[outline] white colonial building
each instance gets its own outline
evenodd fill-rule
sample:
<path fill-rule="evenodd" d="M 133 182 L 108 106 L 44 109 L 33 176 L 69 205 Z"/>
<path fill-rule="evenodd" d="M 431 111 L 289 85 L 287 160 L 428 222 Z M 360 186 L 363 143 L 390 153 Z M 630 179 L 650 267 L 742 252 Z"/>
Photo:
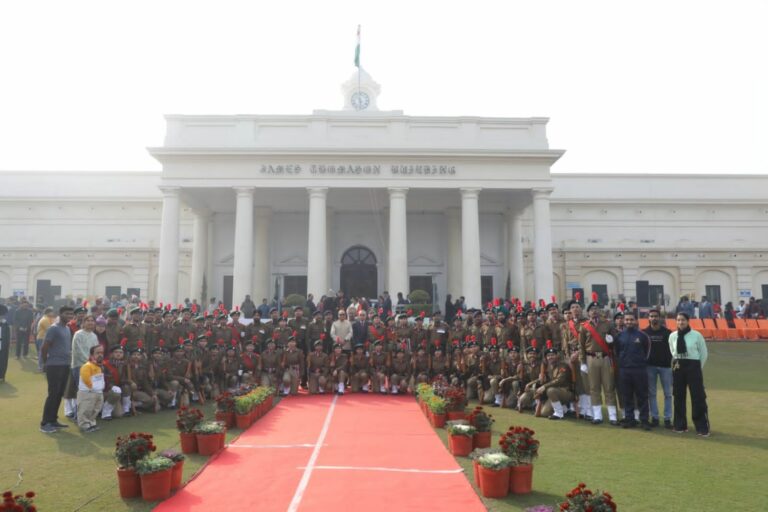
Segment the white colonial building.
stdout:
<path fill-rule="evenodd" d="M 492 297 L 510 295 L 530 300 L 597 291 L 603 298 L 621 295 L 644 304 L 675 303 L 682 293 L 733 302 L 747 296 L 768 297 L 768 176 L 756 175 L 555 174 L 550 169 L 564 151 L 548 148 L 545 118 L 414 117 L 375 108 L 379 86 L 366 74 L 343 85 L 345 109 L 304 115 L 168 116 L 165 145 L 148 150 L 162 165 L 162 172 L 0 172 L 0 296 L 20 294 L 53 298 L 135 293 L 146 299 L 175 303 L 188 296 L 204 302 L 213 297 L 238 304 L 249 293 L 255 300 L 293 293 L 323 295 L 330 289 L 368 297 L 423 288 L 442 302 L 448 294 L 465 296 L 468 304 L 477 307 Z"/>

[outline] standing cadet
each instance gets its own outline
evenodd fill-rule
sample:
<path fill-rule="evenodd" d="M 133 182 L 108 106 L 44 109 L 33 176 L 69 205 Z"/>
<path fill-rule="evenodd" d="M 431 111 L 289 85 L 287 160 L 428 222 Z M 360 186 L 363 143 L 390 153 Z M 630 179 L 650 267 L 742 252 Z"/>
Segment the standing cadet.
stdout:
<path fill-rule="evenodd" d="M 307 326 L 306 338 L 308 343 L 312 343 L 312 350 L 314 350 L 314 343 L 318 340 L 320 340 L 322 349 L 326 354 L 330 352 L 326 346 L 325 341 L 327 337 L 325 332 L 325 328 L 322 311 L 315 310 L 312 315 L 312 321 Z"/>
<path fill-rule="evenodd" d="M 322 394 L 326 392 L 328 387 L 328 377 L 330 370 L 330 356 L 323 351 L 323 341 L 319 338 L 314 341 L 314 351 L 307 355 L 307 360 L 308 388 L 310 394 Z"/>
<path fill-rule="evenodd" d="M 441 348 L 444 349 L 447 347 L 449 330 L 450 330 L 449 326 L 443 321 L 441 311 L 437 310 L 432 315 L 432 320 L 429 326 L 428 333 L 428 341 L 430 346 L 435 346 L 435 342 L 439 342 Z"/>
<path fill-rule="evenodd" d="M 410 332 L 410 341 L 413 352 L 420 348 L 427 349 L 428 346 L 434 346 L 434 343 L 439 343 L 442 347 L 442 343 L 441 335 L 437 334 L 434 329 L 434 325 L 430 325 L 429 330 L 424 330 L 423 325 L 424 318 L 423 313 L 414 319 L 414 325 Z"/>
<path fill-rule="evenodd" d="M 451 347 L 456 347 L 460 345 L 465 339 L 467 332 L 463 325 L 463 320 L 461 314 L 456 314 L 453 320 L 453 326 L 449 329 L 448 336 L 449 342 Z"/>
<path fill-rule="evenodd" d="M 613 342 L 613 338 L 610 333 L 611 329 L 611 323 L 599 318 L 600 305 L 597 301 L 597 293 L 593 293 L 593 302 L 588 306 L 587 311 L 590 320 L 583 323 L 579 336 L 580 370 L 588 375 L 593 417 L 592 424 L 599 424 L 603 422 L 602 406 L 604 394 L 611 425 L 618 426 L 612 354 L 610 346 Z"/>
<path fill-rule="evenodd" d="M 568 305 L 570 318 L 568 320 L 564 332 L 563 346 L 565 351 L 565 356 L 570 364 L 574 381 L 574 393 L 578 396 L 574 398 L 574 402 L 578 407 L 578 413 L 588 421 L 592 421 L 593 417 L 591 397 L 588 374 L 580 370 L 580 334 L 587 319 L 583 317 L 581 305 L 579 301 L 580 294 L 577 291 L 576 300 L 571 301 Z"/>
<path fill-rule="evenodd" d="M 411 329 L 408 325 L 408 320 L 406 314 L 400 314 L 397 318 L 397 324 L 395 325 L 393 333 L 395 338 L 394 343 L 397 345 L 405 345 L 405 350 L 409 352 L 415 351 L 417 344 L 413 343 L 411 336 Z"/>

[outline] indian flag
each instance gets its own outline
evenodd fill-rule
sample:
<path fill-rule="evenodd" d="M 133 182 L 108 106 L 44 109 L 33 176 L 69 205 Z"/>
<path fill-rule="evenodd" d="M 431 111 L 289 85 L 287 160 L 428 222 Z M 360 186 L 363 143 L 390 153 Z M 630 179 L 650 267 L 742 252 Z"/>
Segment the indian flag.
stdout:
<path fill-rule="evenodd" d="M 359 68 L 360 66 L 360 25 L 358 25 L 357 32 L 357 43 L 355 51 L 354 65 Z"/>

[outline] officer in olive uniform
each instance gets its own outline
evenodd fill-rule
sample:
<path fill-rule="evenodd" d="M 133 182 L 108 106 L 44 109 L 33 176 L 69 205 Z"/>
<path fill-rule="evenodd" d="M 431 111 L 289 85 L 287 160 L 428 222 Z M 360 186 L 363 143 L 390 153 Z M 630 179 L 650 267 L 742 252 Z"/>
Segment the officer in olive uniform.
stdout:
<path fill-rule="evenodd" d="M 480 365 L 481 355 L 479 347 L 475 341 L 470 341 L 467 345 L 462 360 L 462 377 L 466 387 L 466 393 L 467 399 L 479 399 L 482 395 L 482 385 L 479 378 L 480 374 Z"/>
<path fill-rule="evenodd" d="M 167 366 L 167 373 L 171 388 L 175 395 L 172 404 L 177 404 L 180 406 L 187 406 L 191 395 L 194 390 L 191 378 L 192 374 L 191 363 L 185 356 L 185 349 L 183 344 L 179 344 L 174 349 L 173 355 Z"/>
<path fill-rule="evenodd" d="M 303 352 L 297 348 L 297 340 L 292 334 L 288 340 L 287 348 L 282 355 L 283 381 L 283 395 L 297 395 L 301 376 L 305 373 L 304 366 L 305 358 Z"/>
<path fill-rule="evenodd" d="M 245 348 L 244 352 L 240 354 L 240 366 L 243 372 L 241 378 L 244 385 L 259 385 L 261 382 L 261 359 L 259 353 L 255 350 L 256 346 L 254 341 L 249 339 L 245 341 Z"/>
<path fill-rule="evenodd" d="M 612 355 L 611 345 L 613 341 L 611 334 L 611 323 L 599 318 L 600 305 L 597 301 L 597 294 L 593 294 L 593 302 L 588 305 L 587 312 L 590 319 L 583 324 L 579 334 L 579 359 L 581 372 L 588 374 L 589 386 L 591 398 L 593 424 L 599 424 L 603 422 L 602 407 L 604 393 L 611 425 L 618 426 Z"/>
<path fill-rule="evenodd" d="M 323 341 L 319 338 L 314 341 L 314 351 L 308 354 L 306 363 L 308 379 L 308 388 L 310 394 L 323 394 L 328 390 L 330 367 L 330 356 L 323 351 Z"/>
<path fill-rule="evenodd" d="M 149 377 L 149 370 L 144 358 L 144 350 L 141 348 L 136 348 L 131 353 L 128 368 L 129 383 L 131 390 L 131 398 L 133 407 L 148 410 L 154 413 L 160 411 L 160 404 Z"/>
<path fill-rule="evenodd" d="M 508 340 L 507 350 L 502 360 L 502 379 L 499 384 L 499 388 L 502 395 L 502 407 L 516 408 L 518 397 L 521 391 L 521 385 L 523 367 L 519 352 L 519 347 L 512 340 Z"/>
<path fill-rule="evenodd" d="M 407 356 L 404 346 L 398 345 L 395 349 L 395 356 L 392 361 L 392 372 L 390 378 L 390 390 L 391 394 L 400 394 L 409 393 L 412 391 L 409 385 L 412 377 L 412 366 Z"/>
<path fill-rule="evenodd" d="M 527 348 L 527 358 L 522 369 L 522 378 L 520 382 L 523 391 L 518 398 L 517 408 L 519 412 L 523 412 L 523 410 L 530 409 L 534 403 L 535 391 L 541 384 L 541 363 L 539 357 L 539 351 L 537 342 L 532 339 L 532 345 Z"/>
<path fill-rule="evenodd" d="M 545 380 L 536 390 L 535 395 L 537 399 L 546 401 L 541 410 L 541 414 L 548 417 L 552 420 L 557 420 L 565 418 L 565 409 L 569 403 L 573 400 L 571 370 L 570 366 L 561 360 L 556 346 L 550 341 L 545 352 L 546 363 Z"/>
<path fill-rule="evenodd" d="M 261 386 L 272 386 L 277 393 L 278 381 L 278 375 L 282 375 L 282 359 L 281 352 L 276 350 L 276 341 L 270 337 L 267 341 L 266 349 L 261 355 L 261 363 L 262 367 L 261 380 Z"/>
<path fill-rule="evenodd" d="M 390 370 L 390 355 L 384 351 L 384 347 L 382 341 L 376 340 L 373 345 L 373 350 L 370 356 L 371 380 L 372 391 L 375 393 L 387 394 L 387 380 Z"/>
<path fill-rule="evenodd" d="M 502 378 L 502 372 L 503 362 L 500 356 L 496 338 L 492 338 L 492 341 L 488 349 L 488 353 L 481 358 L 480 375 L 480 384 L 483 390 L 479 390 L 480 396 L 480 403 L 491 403 L 492 408 L 501 406 L 503 396 L 499 391 L 499 384 Z"/>
<path fill-rule="evenodd" d="M 336 388 L 335 392 L 340 395 L 344 394 L 346 385 L 350 370 L 349 359 L 348 355 L 343 352 L 343 345 L 338 343 L 333 345 L 333 351 L 330 364 L 331 370 L 331 384 L 335 386 Z"/>

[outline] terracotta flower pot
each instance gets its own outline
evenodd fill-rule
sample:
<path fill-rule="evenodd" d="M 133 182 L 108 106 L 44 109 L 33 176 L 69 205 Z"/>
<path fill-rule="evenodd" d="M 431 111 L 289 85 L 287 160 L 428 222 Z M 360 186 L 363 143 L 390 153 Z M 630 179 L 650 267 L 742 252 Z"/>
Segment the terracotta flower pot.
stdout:
<path fill-rule="evenodd" d="M 500 498 L 505 497 L 509 493 L 510 477 L 510 467 L 499 470 L 495 470 L 483 467 L 478 464 L 480 485 L 481 492 L 484 497 L 493 498 Z"/>
<path fill-rule="evenodd" d="M 251 413 L 245 414 L 236 414 L 236 427 L 243 430 L 247 429 L 251 424 Z"/>
<path fill-rule="evenodd" d="M 187 454 L 193 454 L 198 452 L 196 434 L 190 433 L 180 432 L 180 441 L 182 453 Z"/>
<path fill-rule="evenodd" d="M 473 448 L 489 448 L 491 445 L 491 432 L 490 431 L 486 432 L 476 432 L 473 436 Z"/>
<path fill-rule="evenodd" d="M 461 410 L 463 411 L 449 411 L 447 414 L 447 419 L 450 421 L 461 420 L 466 419 L 466 415 L 465 411 Z"/>
<path fill-rule="evenodd" d="M 217 435 L 219 439 L 219 447 L 220 449 L 224 449 L 225 447 L 226 433 L 226 429 L 225 431 Z"/>
<path fill-rule="evenodd" d="M 142 498 L 146 501 L 157 501 L 170 498 L 171 488 L 172 468 L 162 471 L 141 475 L 141 488 Z"/>
<path fill-rule="evenodd" d="M 235 426 L 235 422 L 236 422 L 235 416 L 236 416 L 234 411 L 228 411 L 226 414 L 226 426 L 227 428 L 231 428 Z"/>
<path fill-rule="evenodd" d="M 480 485 L 479 464 L 477 460 L 473 460 L 473 468 L 474 480 L 475 484 L 479 489 Z"/>
<path fill-rule="evenodd" d="M 432 423 L 435 428 L 441 428 L 445 427 L 446 421 L 446 414 L 444 413 L 432 413 L 432 417 L 433 419 Z"/>
<path fill-rule="evenodd" d="M 181 485 L 182 480 L 183 476 L 183 471 L 184 461 L 182 460 L 177 462 L 172 469 L 171 484 L 171 491 L 178 489 Z"/>
<path fill-rule="evenodd" d="M 223 423 L 226 424 L 228 423 L 228 412 L 224 411 L 216 411 L 215 416 L 215 420 Z"/>
<path fill-rule="evenodd" d="M 141 495 L 141 487 L 139 475 L 135 471 L 133 468 L 117 468 L 117 474 L 119 487 L 120 497 L 127 499 L 137 497 Z"/>
<path fill-rule="evenodd" d="M 464 435 L 449 435 L 449 444 L 451 453 L 456 456 L 467 456 L 472 450 L 472 437 Z"/>
<path fill-rule="evenodd" d="M 532 477 L 533 465 L 531 464 L 515 466 L 510 467 L 510 492 L 514 494 L 526 494 L 531 492 L 532 488 Z"/>
<path fill-rule="evenodd" d="M 198 434 L 197 437 L 198 452 L 202 455 L 210 456 L 216 453 L 222 446 L 221 438 L 224 434 Z"/>

